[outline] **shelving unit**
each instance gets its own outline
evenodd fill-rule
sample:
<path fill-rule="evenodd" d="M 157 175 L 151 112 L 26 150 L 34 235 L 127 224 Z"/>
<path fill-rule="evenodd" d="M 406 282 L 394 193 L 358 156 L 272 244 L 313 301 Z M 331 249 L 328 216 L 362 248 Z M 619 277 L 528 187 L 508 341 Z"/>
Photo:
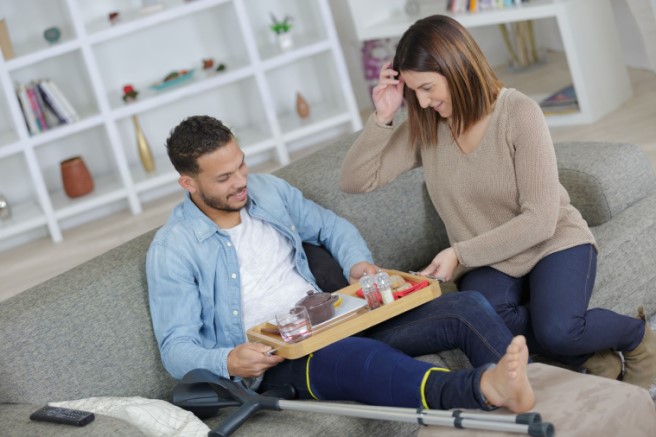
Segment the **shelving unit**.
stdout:
<path fill-rule="evenodd" d="M 551 126 L 593 123 L 620 106 L 632 96 L 631 85 L 622 54 L 619 38 L 609 0 L 534 0 L 512 7 L 468 13 L 447 13 L 446 0 L 420 1 L 421 16 L 439 14 L 451 16 L 468 28 L 473 28 L 527 20 L 555 20 L 565 53 L 573 85 L 576 89 L 580 111 L 565 115 L 551 115 L 546 118 Z M 349 0 L 349 5 L 359 40 L 400 37 L 403 33 L 419 17 L 409 16 L 404 12 L 404 0 Z M 538 101 L 558 89 L 544 90 L 519 89 Z"/>
<path fill-rule="evenodd" d="M 7 22 L 15 54 L 14 59 L 0 59 L 0 191 L 11 204 L 12 218 L 0 222 L 0 250 L 48 233 L 54 242 L 61 241 L 63 229 L 125 207 L 139 215 L 148 200 L 176 189 L 178 176 L 169 162 L 163 145 L 172 127 L 191 114 L 209 114 L 222 120 L 233 128 L 250 164 L 275 160 L 280 166 L 289 163 L 289 150 L 313 144 L 318 139 L 362 128 L 327 0 L 163 0 L 163 9 L 145 15 L 139 14 L 140 0 L 51 0 L 26 0 L 5 3 L 0 9 Z M 80 121 L 30 136 L 15 93 L 16 84 L 46 78 L 54 80 L 80 115 Z M 64 194 L 58 163 L 74 155 L 82 155 L 95 181 L 94 192 L 72 200 Z M 280 50 L 269 27 L 270 13 L 293 16 L 293 48 Z M 132 116 L 137 115 L 157 163 L 155 171 L 147 174 L 139 162 Z M 195 70 L 191 79 L 159 91 L 150 87 L 171 71 Z M 311 115 L 303 120 L 295 113 L 295 95 L 298 90 L 310 104 Z M 136 101 L 127 104 L 122 101 L 122 87 L 129 83 L 140 92 Z M 59 42 L 50 45 L 42 36 L 44 29 L 54 26 L 62 30 Z M 210 58 L 227 66 L 225 71 L 202 70 L 201 59 Z M 121 20 L 111 25 L 107 14 L 118 10 Z"/>

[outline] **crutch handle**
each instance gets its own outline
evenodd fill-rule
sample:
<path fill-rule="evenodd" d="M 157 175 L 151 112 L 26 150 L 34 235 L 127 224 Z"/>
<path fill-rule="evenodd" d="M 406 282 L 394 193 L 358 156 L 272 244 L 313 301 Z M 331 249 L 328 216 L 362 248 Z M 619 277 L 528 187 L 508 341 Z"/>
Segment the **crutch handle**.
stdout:
<path fill-rule="evenodd" d="M 554 437 L 555 429 L 554 425 L 549 422 L 541 422 L 539 423 L 533 423 L 528 425 L 528 434 L 533 437 Z"/>

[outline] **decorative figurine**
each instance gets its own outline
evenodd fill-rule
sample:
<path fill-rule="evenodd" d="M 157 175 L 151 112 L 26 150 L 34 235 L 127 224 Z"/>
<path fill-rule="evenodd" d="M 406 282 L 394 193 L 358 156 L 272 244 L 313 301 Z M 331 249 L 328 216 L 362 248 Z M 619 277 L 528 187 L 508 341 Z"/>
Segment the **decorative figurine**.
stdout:
<path fill-rule="evenodd" d="M 202 60 L 202 66 L 203 70 L 207 70 L 212 68 L 214 65 L 214 59 L 210 58 L 205 58 L 203 59 Z"/>
<path fill-rule="evenodd" d="M 111 25 L 114 25 L 119 22 L 120 18 L 120 15 L 118 11 L 113 11 L 108 14 L 108 18 Z"/>
<path fill-rule="evenodd" d="M 137 92 L 132 85 L 128 84 L 123 87 L 123 94 L 122 98 L 125 103 L 128 103 L 133 101 L 137 99 L 138 94 L 138 90 Z"/>
<path fill-rule="evenodd" d="M 300 93 L 301 92 L 297 92 L 296 95 L 296 111 L 300 118 L 304 119 L 310 116 L 310 107 L 308 103 Z"/>
<path fill-rule="evenodd" d="M 61 32 L 59 28 L 57 27 L 51 27 L 47 29 L 46 29 L 43 34 L 44 38 L 50 43 L 53 44 L 59 41 L 59 40 L 61 36 Z"/>
<path fill-rule="evenodd" d="M 220 72 L 225 70 L 226 69 L 226 65 L 223 63 L 219 63 L 215 70 L 215 71 Z"/>

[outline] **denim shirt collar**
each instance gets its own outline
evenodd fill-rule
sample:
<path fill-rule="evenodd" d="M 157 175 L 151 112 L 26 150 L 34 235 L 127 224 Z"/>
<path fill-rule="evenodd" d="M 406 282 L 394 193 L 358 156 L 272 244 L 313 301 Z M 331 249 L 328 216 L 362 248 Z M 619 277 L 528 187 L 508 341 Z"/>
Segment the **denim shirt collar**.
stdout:
<path fill-rule="evenodd" d="M 182 209 L 184 217 L 190 221 L 191 228 L 199 242 L 202 242 L 210 238 L 217 232 L 227 237 L 227 234 L 202 211 L 192 200 L 189 192 L 185 192 L 184 195 L 183 209 Z M 257 202 L 249 196 L 246 207 L 250 214 Z"/>

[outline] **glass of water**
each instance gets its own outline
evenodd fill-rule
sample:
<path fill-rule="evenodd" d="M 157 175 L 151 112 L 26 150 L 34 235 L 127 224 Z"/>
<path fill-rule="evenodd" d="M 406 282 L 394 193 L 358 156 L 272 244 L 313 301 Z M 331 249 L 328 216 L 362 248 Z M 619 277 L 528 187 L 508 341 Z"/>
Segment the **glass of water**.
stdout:
<path fill-rule="evenodd" d="M 276 314 L 276 320 L 279 331 L 283 339 L 287 343 L 295 343 L 311 336 L 312 332 L 312 328 L 308 312 L 306 308 L 302 306 L 295 306 L 290 309 Z"/>

